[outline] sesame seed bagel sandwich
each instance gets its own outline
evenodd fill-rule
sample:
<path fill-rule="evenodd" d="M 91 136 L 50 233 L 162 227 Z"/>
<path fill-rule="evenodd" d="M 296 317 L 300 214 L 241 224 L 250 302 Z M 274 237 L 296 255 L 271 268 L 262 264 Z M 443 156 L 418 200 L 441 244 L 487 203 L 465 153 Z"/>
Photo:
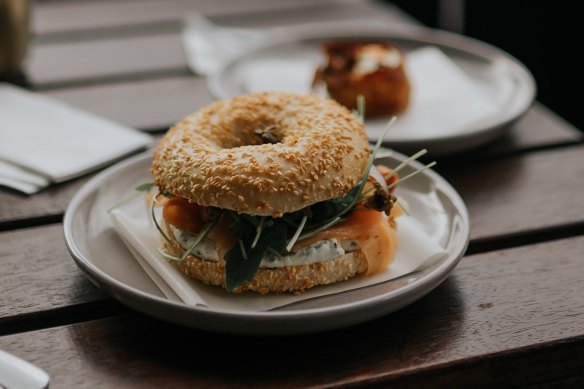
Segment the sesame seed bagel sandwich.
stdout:
<path fill-rule="evenodd" d="M 396 246 L 394 217 L 400 212 L 392 191 L 398 175 L 386 167 L 373 166 L 374 150 L 370 149 L 363 124 L 353 113 L 333 100 L 311 95 L 265 92 L 245 95 L 215 102 L 188 116 L 173 126 L 162 139 L 154 153 L 151 171 L 158 192 L 152 201 L 153 207 L 162 207 L 162 218 L 157 226 L 161 234 L 165 256 L 186 275 L 207 284 L 220 286 L 232 292 L 253 291 L 264 294 L 285 292 L 300 293 L 315 286 L 339 282 L 360 274 L 370 274 L 385 269 L 393 258 Z"/>

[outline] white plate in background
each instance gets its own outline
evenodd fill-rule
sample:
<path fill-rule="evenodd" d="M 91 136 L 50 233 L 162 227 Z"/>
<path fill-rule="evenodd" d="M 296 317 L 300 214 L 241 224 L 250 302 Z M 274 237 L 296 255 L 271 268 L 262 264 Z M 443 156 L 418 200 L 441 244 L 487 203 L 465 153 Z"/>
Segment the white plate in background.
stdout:
<path fill-rule="evenodd" d="M 310 88 L 315 69 L 325 61 L 320 47 L 324 40 L 387 40 L 394 43 L 407 54 L 424 47 L 437 48 L 447 56 L 477 88 L 481 89 L 494 106 L 491 114 L 452 132 L 417 135 L 413 132 L 411 136 L 402 134 L 395 136 L 390 131 L 383 144 L 408 155 L 426 147 L 432 156 L 439 156 L 466 151 L 496 139 L 529 109 L 535 98 L 536 86 L 531 73 L 517 60 L 503 51 L 485 43 L 459 35 L 442 31 L 422 28 L 403 28 L 399 31 L 389 28 L 350 25 L 342 31 L 334 30 L 329 27 L 304 31 L 294 30 L 285 38 L 279 36 L 269 43 L 258 48 L 251 49 L 227 62 L 220 70 L 208 78 L 209 88 L 214 97 L 221 99 L 260 90 L 283 90 L 300 93 L 315 92 Z M 383 119 L 367 120 L 366 125 L 371 141 L 375 141 L 385 123 Z M 413 111 L 410 115 L 423 115 L 423 112 Z"/>

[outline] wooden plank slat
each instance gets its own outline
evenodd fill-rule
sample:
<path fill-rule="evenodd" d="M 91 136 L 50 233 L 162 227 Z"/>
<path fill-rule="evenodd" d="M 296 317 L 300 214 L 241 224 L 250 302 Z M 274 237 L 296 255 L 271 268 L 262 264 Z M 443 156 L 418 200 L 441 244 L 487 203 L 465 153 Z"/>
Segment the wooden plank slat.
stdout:
<path fill-rule="evenodd" d="M 246 337 L 215 334 L 178 327 L 136 314 L 27 333 L 0 337 L 0 348 L 34 362 L 50 373 L 53 387 L 71 387 L 83 383 L 84 387 L 130 387 L 163 385 L 169 387 L 319 387 L 360 383 L 381 383 L 412 387 L 506 387 L 537 384 L 580 376 L 584 368 L 584 285 L 581 281 L 583 237 L 488 253 L 465 258 L 442 285 L 421 300 L 397 312 L 377 320 L 350 328 L 318 334 L 287 337 Z"/>
<path fill-rule="evenodd" d="M 555 143 L 578 141 L 580 142 L 584 140 L 583 132 L 579 130 L 562 118 L 543 105 L 536 102 L 533 107 L 516 126 L 514 133 L 516 139 L 514 143 L 518 145 L 522 145 L 522 148 L 543 146 Z M 558 129 L 561 129 L 564 139 L 560 139 Z M 509 145 L 506 150 L 510 149 Z"/>
<path fill-rule="evenodd" d="M 195 2 L 190 0 L 121 0 L 117 1 L 49 2 L 37 2 L 32 10 L 32 31 L 38 35 L 89 30 L 100 30 L 104 33 L 113 28 L 128 28 L 145 24 L 169 23 L 180 27 L 180 21 L 190 12 L 197 12 L 223 23 L 237 25 L 253 23 L 257 26 L 267 26 L 276 23 L 293 23 L 312 18 L 322 20 L 324 15 L 330 20 L 339 19 L 377 17 L 382 13 L 393 15 L 395 23 L 414 20 L 399 9 L 388 4 L 379 5 L 372 1 L 342 0 L 300 0 L 296 1 L 280 0 L 246 0 L 245 2 L 229 0 L 200 0 Z"/>
<path fill-rule="evenodd" d="M 45 94 L 63 101 L 73 106 L 108 118 L 131 127 L 148 130 L 164 128 L 177 121 L 186 115 L 213 101 L 204 78 L 192 76 L 183 76 L 181 77 L 171 77 L 152 80 L 144 80 L 107 85 L 99 85 L 44 92 Z"/>
<path fill-rule="evenodd" d="M 210 0 L 194 2 L 187 0 L 149 1 L 131 0 L 121 1 L 97 1 L 49 3 L 38 2 L 33 9 L 32 20 L 33 31 L 37 34 L 60 31 L 82 30 L 92 28 L 103 28 L 178 20 L 189 12 L 199 12 L 209 16 L 233 13 L 250 12 L 271 8 L 282 9 L 290 8 L 286 1 L 273 1 L 258 0 L 245 4 L 237 2 Z"/>
<path fill-rule="evenodd" d="M 29 80 L 33 85 L 50 83 L 69 82 L 77 80 L 90 80 L 114 75 L 118 77 L 125 74 L 130 80 L 134 73 L 157 72 L 167 69 L 186 69 L 186 63 L 180 34 L 169 34 L 143 35 L 136 37 L 120 37 L 91 41 L 32 45 L 27 63 L 26 73 Z"/>
<path fill-rule="evenodd" d="M 73 261 L 65 246 L 61 223 L 55 225 L 0 233 L 0 272 L 1 276 L 0 287 L 0 324 L 5 319 L 12 318 L 25 314 L 35 313 L 104 299 L 105 295 L 84 277 Z"/>
<path fill-rule="evenodd" d="M 177 26 L 176 31 L 161 32 L 156 30 L 149 32 L 145 31 L 127 36 L 120 34 L 108 34 L 98 39 L 75 39 L 52 42 L 45 42 L 41 36 L 32 41 L 29 56 L 26 63 L 26 72 L 29 83 L 46 88 L 59 83 L 84 82 L 115 76 L 117 80 L 123 75 L 131 76 L 135 73 L 155 73 L 165 70 L 174 70 L 178 73 L 183 73 L 187 66 L 182 43 L 181 28 Z M 322 13 L 294 14 L 284 13 L 278 18 L 267 18 L 238 21 L 238 27 L 248 27 L 256 29 L 263 27 L 281 27 L 302 24 L 316 26 L 323 22 L 336 23 L 342 29 L 345 22 L 354 23 L 394 23 L 396 16 L 385 9 L 381 12 L 362 12 L 368 7 L 359 7 L 360 12 L 356 15 L 351 12 L 340 13 L 341 8 L 328 13 L 324 19 Z"/>
<path fill-rule="evenodd" d="M 176 28 L 166 31 L 155 28 L 135 31 L 129 35 L 121 31 L 114 32 L 104 31 L 101 37 L 72 34 L 66 35 L 64 39 L 52 42 L 39 35 L 32 42 L 26 70 L 30 82 L 36 86 L 40 85 L 44 88 L 65 83 L 89 81 L 113 76 L 118 80 L 123 75 L 131 76 L 135 74 L 148 73 L 157 74 L 164 70 L 175 70 L 178 75 L 184 73 L 187 67 L 180 36 L 182 27 L 179 22 Z M 343 2 L 333 7 L 326 7 L 326 12 L 315 12 L 314 7 L 293 3 L 293 12 L 287 10 L 265 17 L 258 16 L 247 18 L 238 17 L 221 24 L 255 28 L 295 25 L 310 23 L 317 25 L 323 22 L 337 22 L 340 29 L 345 22 L 358 22 L 405 23 L 409 18 L 395 8 L 374 3 L 356 4 Z M 168 4 L 168 9 L 176 13 L 177 18 L 189 15 L 179 11 L 183 9 L 175 3 Z M 88 2 L 82 9 L 91 8 L 94 4 Z M 116 7 L 129 5 L 123 2 L 115 3 Z M 192 7 L 193 3 L 184 3 L 188 6 Z M 173 10 L 173 6 L 179 7 Z"/>
<path fill-rule="evenodd" d="M 27 219 L 36 219 L 63 214 L 69 202 L 81 187 L 92 175 L 91 175 L 61 184 L 52 186 L 32 196 L 28 196 L 15 192 L 2 189 L 0 192 L 0 223 L 13 223 L 26 222 Z"/>
<path fill-rule="evenodd" d="M 580 142 L 584 141 L 584 133 L 580 131 L 543 105 L 539 103 L 535 103 L 531 109 L 503 136 L 492 143 L 476 150 L 469 151 L 470 155 L 487 155 L 491 156 L 504 153 L 516 152 L 520 150 L 570 143 Z"/>
<path fill-rule="evenodd" d="M 578 146 L 570 148 L 550 150 L 511 157 L 498 158 L 481 162 L 455 163 L 445 167 L 437 166 L 438 170 L 458 191 L 469 209 L 471 224 L 471 239 L 477 239 L 523 233 L 527 231 L 553 227 L 573 223 L 582 223 L 584 215 L 584 204 L 581 200 L 584 186 L 584 147 Z"/>

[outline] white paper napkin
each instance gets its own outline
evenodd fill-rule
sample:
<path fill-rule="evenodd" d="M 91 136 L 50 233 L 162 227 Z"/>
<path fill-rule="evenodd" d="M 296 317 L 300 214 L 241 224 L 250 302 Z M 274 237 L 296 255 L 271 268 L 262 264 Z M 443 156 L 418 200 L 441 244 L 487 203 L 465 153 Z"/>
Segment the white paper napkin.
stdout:
<path fill-rule="evenodd" d="M 133 152 L 151 145 L 151 137 L 138 131 L 86 112 L 75 109 L 59 101 L 7 84 L 0 84 L 0 185 L 4 185 L 29 194 L 37 191 L 53 183 L 61 182 L 87 173 Z"/>
<path fill-rule="evenodd" d="M 460 67 L 438 48 L 433 46 L 427 46 L 406 54 L 407 70 L 411 84 L 411 96 L 410 105 L 407 111 L 401 114 L 390 132 L 388 139 L 395 140 L 433 138 L 459 134 L 478 123 L 497 114 L 501 110 L 496 102 L 485 90 L 462 71 Z M 386 120 L 367 120 L 367 130 L 371 138 L 377 139 L 382 133 L 386 124 Z"/>
<path fill-rule="evenodd" d="M 27 194 L 32 194 L 49 185 L 50 183 L 49 179 L 19 166 L 0 160 L 0 184 L 20 191 Z"/>
<path fill-rule="evenodd" d="M 148 273 L 153 269 L 156 273 L 156 277 L 151 277 L 165 295 L 171 300 L 177 296 L 186 304 L 205 306 L 222 310 L 233 310 L 249 312 L 268 310 L 315 297 L 328 295 L 381 283 L 407 274 L 429 265 L 443 257 L 447 253 L 439 245 L 425 235 L 407 215 L 397 219 L 398 226 L 397 233 L 399 244 L 395 259 L 386 271 L 366 277 L 355 277 L 349 280 L 331 285 L 313 288 L 300 295 L 285 294 L 273 295 L 261 295 L 253 292 L 238 294 L 229 293 L 221 288 L 208 286 L 185 276 L 168 262 L 158 251 L 161 246 L 160 235 L 150 222 L 142 203 L 123 206 L 112 210 L 110 214 L 114 229 L 142 267 Z M 169 287 L 175 293 L 168 293 Z"/>

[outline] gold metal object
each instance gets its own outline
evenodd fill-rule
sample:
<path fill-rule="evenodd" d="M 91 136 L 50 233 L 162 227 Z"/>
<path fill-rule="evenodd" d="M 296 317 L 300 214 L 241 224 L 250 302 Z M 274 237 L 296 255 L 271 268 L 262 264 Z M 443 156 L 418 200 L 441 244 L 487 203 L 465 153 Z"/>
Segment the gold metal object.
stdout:
<path fill-rule="evenodd" d="M 0 0 L 0 78 L 9 78 L 14 77 L 22 73 L 22 67 L 26 56 L 29 37 L 29 23 L 28 0 Z"/>

